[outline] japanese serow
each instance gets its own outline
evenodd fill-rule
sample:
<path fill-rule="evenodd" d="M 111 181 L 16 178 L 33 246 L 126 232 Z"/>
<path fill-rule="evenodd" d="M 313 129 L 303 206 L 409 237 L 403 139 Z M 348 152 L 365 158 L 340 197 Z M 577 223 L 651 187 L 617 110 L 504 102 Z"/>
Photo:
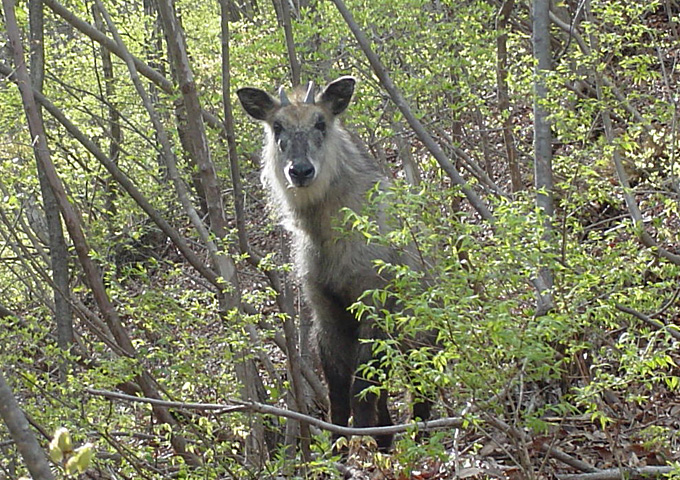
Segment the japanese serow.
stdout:
<path fill-rule="evenodd" d="M 318 343 L 318 351 L 329 390 L 331 422 L 345 427 L 351 414 L 357 427 L 392 425 L 387 405 L 387 394 L 359 394 L 372 383 L 355 374 L 358 366 L 372 359 L 371 343 L 359 340 L 381 338 L 384 334 L 369 320 L 358 320 L 349 309 L 365 291 L 384 287 L 388 279 L 376 271 L 375 260 L 381 260 L 393 264 L 404 264 L 409 256 L 393 248 L 365 242 L 364 237 L 354 232 L 343 232 L 338 229 L 347 208 L 359 213 L 366 203 L 369 190 L 378 184 L 385 189 L 389 182 L 377 163 L 342 125 L 338 117 L 348 106 L 353 95 L 356 81 L 353 77 L 345 76 L 330 83 L 317 93 L 311 83 L 307 90 L 292 92 L 289 97 L 282 88 L 277 99 L 261 89 L 241 88 L 237 93 L 243 107 L 250 116 L 264 125 L 265 141 L 261 178 L 284 225 L 292 234 L 294 261 L 301 280 L 305 297 L 313 312 L 314 337 Z M 426 421 L 430 412 L 430 402 L 421 402 L 414 405 L 414 416 Z M 375 437 L 379 447 L 385 451 L 392 444 L 392 434 Z"/>

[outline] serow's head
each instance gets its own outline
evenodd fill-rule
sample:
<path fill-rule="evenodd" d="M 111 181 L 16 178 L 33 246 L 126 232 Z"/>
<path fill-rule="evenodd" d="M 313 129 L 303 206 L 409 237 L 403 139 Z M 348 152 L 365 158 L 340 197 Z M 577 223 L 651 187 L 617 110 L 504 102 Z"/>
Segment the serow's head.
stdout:
<path fill-rule="evenodd" d="M 310 187 L 323 173 L 329 159 L 336 157 L 328 154 L 334 144 L 333 139 L 337 132 L 336 116 L 343 112 L 348 106 L 353 94 L 356 81 L 353 77 L 345 76 L 330 83 L 317 94 L 311 81 L 305 90 L 292 92 L 289 97 L 281 87 L 278 98 L 273 97 L 263 90 L 248 87 L 237 90 L 240 102 L 248 115 L 264 124 L 268 134 L 269 149 L 265 149 L 276 159 L 265 159 L 265 161 L 275 161 L 276 165 L 285 180 L 287 188 L 301 188 Z"/>

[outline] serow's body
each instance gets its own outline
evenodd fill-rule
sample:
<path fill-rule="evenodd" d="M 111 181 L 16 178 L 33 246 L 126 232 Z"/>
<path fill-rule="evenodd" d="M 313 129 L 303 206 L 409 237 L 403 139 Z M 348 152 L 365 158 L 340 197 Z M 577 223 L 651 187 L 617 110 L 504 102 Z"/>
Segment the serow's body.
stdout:
<path fill-rule="evenodd" d="M 379 167 L 342 126 L 337 116 L 346 109 L 353 95 L 355 80 L 351 77 L 341 77 L 328 85 L 316 95 L 311 84 L 307 91 L 288 96 L 281 90 L 279 100 L 259 89 L 243 88 L 237 92 L 242 105 L 250 116 L 263 123 L 266 137 L 263 158 L 262 180 L 286 228 L 292 232 L 295 264 L 301 279 L 305 296 L 313 312 L 315 336 L 324 374 L 328 385 L 332 423 L 346 426 L 351 413 L 356 427 L 392 425 L 385 394 L 359 394 L 372 383 L 355 375 L 357 366 L 372 359 L 371 345 L 359 340 L 379 338 L 382 333 L 367 320 L 359 321 L 348 309 L 367 290 L 383 287 L 387 280 L 375 270 L 374 261 L 379 259 L 393 264 L 406 262 L 404 254 L 388 247 L 368 243 L 356 233 L 339 231 L 344 207 L 360 213 L 370 190 L 377 184 L 384 186 L 388 183 Z M 419 403 L 414 408 L 414 415 L 424 420 L 429 417 L 429 403 Z M 375 437 L 381 450 L 388 449 L 392 441 L 392 434 Z"/>

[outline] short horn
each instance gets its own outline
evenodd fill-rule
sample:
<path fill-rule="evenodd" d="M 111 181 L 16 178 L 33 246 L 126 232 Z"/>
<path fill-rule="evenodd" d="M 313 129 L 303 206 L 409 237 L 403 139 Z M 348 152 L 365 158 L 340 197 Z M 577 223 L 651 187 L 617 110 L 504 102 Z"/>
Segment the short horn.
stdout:
<path fill-rule="evenodd" d="M 314 87 L 314 83 L 310 81 L 308 84 L 308 86 L 306 94 L 304 101 L 304 103 L 309 104 L 313 104 L 315 103 L 314 98 L 314 93 L 315 89 Z"/>
<path fill-rule="evenodd" d="M 282 85 L 279 90 L 279 94 L 281 106 L 287 106 L 291 104 L 290 101 L 287 96 L 283 87 Z"/>

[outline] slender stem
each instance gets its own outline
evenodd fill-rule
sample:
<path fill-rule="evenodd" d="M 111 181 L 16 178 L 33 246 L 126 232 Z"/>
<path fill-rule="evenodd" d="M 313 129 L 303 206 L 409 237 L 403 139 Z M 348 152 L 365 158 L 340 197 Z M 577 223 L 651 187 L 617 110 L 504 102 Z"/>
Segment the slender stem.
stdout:
<path fill-rule="evenodd" d="M 463 178 L 452 163 L 413 112 L 377 55 L 372 49 L 370 42 L 355 20 L 343 0 L 332 0 L 357 40 L 379 80 L 416 134 L 454 183 L 459 186 L 470 203 L 483 219 L 491 223 L 495 223 L 495 218 L 484 202 Z"/>
<path fill-rule="evenodd" d="M 0 371 L 0 416 L 4 421 L 11 436 L 15 443 L 33 479 L 38 480 L 52 480 L 55 478 L 52 472 L 45 453 L 30 429 L 26 418 L 4 377 L 2 371 Z M 3 0 L 3 4 L 5 9 L 5 18 L 8 18 L 8 4 L 13 0 Z"/>

